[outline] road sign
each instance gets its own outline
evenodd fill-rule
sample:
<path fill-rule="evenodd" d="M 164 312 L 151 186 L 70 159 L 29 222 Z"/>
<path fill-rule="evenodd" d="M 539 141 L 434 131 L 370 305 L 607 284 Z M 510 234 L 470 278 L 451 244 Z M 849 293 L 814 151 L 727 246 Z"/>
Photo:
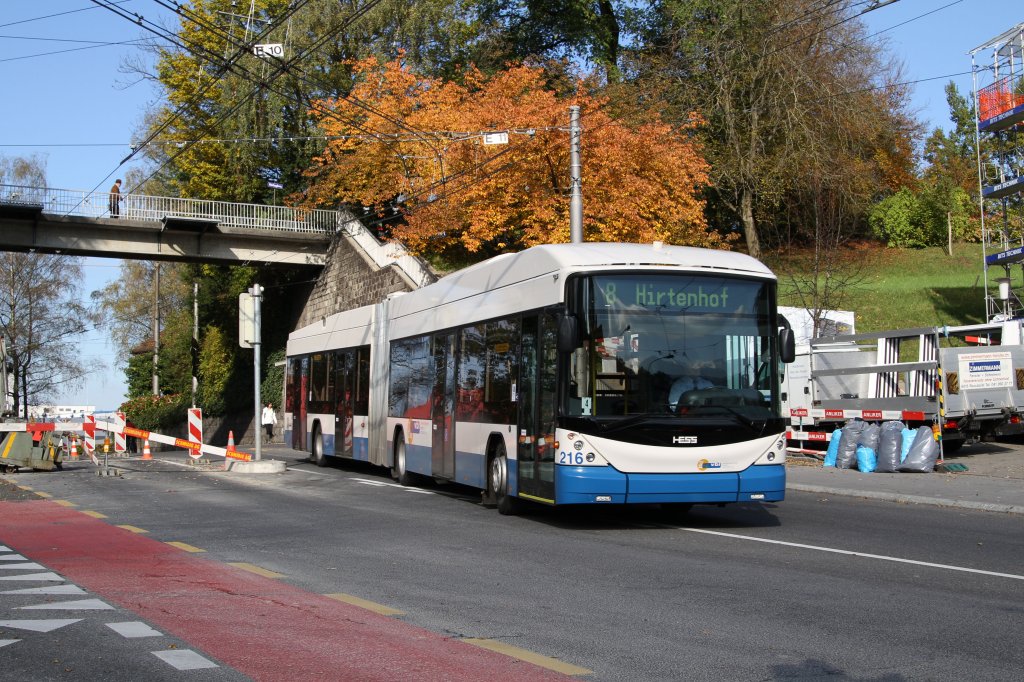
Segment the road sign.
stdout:
<path fill-rule="evenodd" d="M 256 339 L 255 297 L 250 292 L 244 292 L 239 294 L 239 346 L 243 348 L 253 348 L 253 343 Z"/>

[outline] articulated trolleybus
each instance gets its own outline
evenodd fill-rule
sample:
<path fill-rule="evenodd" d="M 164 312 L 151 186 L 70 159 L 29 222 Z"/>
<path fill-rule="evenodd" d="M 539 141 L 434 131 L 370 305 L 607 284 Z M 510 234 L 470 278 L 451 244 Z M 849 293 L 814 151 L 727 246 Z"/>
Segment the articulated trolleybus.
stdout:
<path fill-rule="evenodd" d="M 776 315 L 776 277 L 756 259 L 729 252 L 659 245 L 582 243 L 539 246 L 479 263 L 410 293 L 395 295 L 378 304 L 339 313 L 291 333 L 288 344 L 285 439 L 321 465 L 330 457 L 354 458 L 387 467 L 406 486 L 421 476 L 475 487 L 503 513 L 512 513 L 522 499 L 544 504 L 647 503 L 678 505 L 783 500 L 785 487 L 786 424 L 780 413 L 780 363 L 793 360 L 793 333 Z"/>

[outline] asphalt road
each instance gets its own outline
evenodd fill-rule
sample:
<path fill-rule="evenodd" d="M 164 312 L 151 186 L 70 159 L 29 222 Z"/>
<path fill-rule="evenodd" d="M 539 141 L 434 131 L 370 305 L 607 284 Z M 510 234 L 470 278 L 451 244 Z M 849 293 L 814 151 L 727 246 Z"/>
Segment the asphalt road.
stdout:
<path fill-rule="evenodd" d="M 60 473 L 20 473 L 6 478 L 32 490 L 6 488 L 9 496 L 47 496 L 105 516 L 101 523 L 145 529 L 147 538 L 203 549 L 202 559 L 222 565 L 242 562 L 284 576 L 276 579 L 314 595 L 344 593 L 399 612 L 387 617 L 451 639 L 484 639 L 539 654 L 590 680 L 689 680 L 815 678 L 862 680 L 1017 680 L 1024 664 L 1024 538 L 1019 517 L 792 492 L 782 504 L 697 508 L 680 520 L 656 508 L 534 509 L 520 517 L 505 517 L 480 505 L 474 491 L 425 483 L 422 488 L 398 488 L 378 469 L 353 463 L 321 469 L 295 459 L 286 474 L 245 476 L 193 470 L 158 460 L 118 462 L 122 477 L 97 477 L 86 463 L 70 464 Z M 41 656 L 19 659 L 29 647 L 0 646 L 0 656 L 51 671 L 57 668 Z M 168 641 L 217 661 L 203 642 L 179 635 Z M 340 623 L 337 631 L 312 631 L 308 637 L 343 642 L 346 632 Z M 178 671 L 139 670 L 148 679 L 180 679 Z M 212 671 L 189 671 L 233 680 L 229 665 Z M 0 619 L 9 617 L 12 606 L 0 596 Z M 412 679 L 405 674 L 382 670 L 381 679 Z M 88 660 L 73 668 L 86 679 Z M 17 637 L 0 625 L 0 640 Z M 400 652 L 405 645 L 399 637 L 389 644 Z M 121 657 L 128 671 L 136 657 Z"/>

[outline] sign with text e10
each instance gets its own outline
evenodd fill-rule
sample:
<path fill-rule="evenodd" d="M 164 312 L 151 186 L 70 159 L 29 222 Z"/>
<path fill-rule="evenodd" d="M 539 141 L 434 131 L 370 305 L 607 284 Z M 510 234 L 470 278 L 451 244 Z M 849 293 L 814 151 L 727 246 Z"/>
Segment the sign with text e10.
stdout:
<path fill-rule="evenodd" d="M 284 54 L 283 44 L 277 43 L 272 44 L 259 44 L 253 46 L 253 54 L 258 57 L 263 58 L 271 57 L 278 58 L 283 58 Z"/>

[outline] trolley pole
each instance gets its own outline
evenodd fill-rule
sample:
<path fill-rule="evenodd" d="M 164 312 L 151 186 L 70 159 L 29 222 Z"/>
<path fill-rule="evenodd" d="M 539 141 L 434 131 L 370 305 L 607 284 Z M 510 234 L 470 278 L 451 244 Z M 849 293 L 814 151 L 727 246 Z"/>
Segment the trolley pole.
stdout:
<path fill-rule="evenodd" d="M 581 184 L 581 172 L 580 149 L 581 130 L 579 123 L 580 106 L 572 106 L 569 108 L 570 114 L 571 176 L 570 231 L 570 241 L 575 244 L 583 242 L 583 210 Z"/>

